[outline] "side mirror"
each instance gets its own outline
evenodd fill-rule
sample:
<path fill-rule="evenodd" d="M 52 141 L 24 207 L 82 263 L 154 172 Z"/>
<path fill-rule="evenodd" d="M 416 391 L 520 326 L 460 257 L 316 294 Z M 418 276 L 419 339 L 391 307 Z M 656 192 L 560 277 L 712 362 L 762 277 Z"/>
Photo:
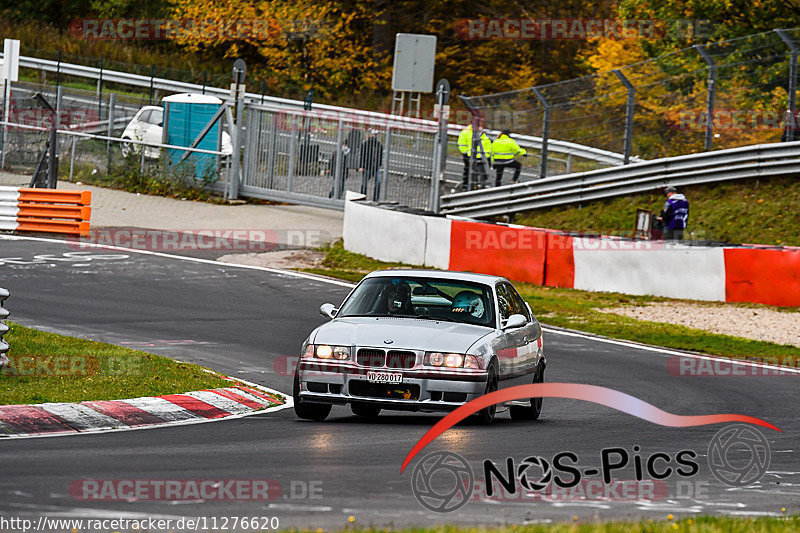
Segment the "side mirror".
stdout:
<path fill-rule="evenodd" d="M 520 314 L 512 314 L 506 321 L 502 328 L 504 330 L 516 329 L 520 328 L 524 326 L 528 323 L 528 319 L 524 315 Z"/>
<path fill-rule="evenodd" d="M 319 310 L 320 314 L 327 317 L 333 319 L 337 315 L 338 309 L 334 307 L 334 305 L 330 303 L 326 303 L 321 305 Z"/>

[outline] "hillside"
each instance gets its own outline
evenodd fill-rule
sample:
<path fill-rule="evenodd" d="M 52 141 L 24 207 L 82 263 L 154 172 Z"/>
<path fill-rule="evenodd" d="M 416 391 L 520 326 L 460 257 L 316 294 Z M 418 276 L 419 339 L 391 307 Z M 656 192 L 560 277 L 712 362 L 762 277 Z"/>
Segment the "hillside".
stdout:
<path fill-rule="evenodd" d="M 690 202 L 690 218 L 686 239 L 703 239 L 733 243 L 751 243 L 775 245 L 800 245 L 800 215 L 798 211 L 800 198 L 800 180 L 791 178 L 765 180 L 748 180 L 709 185 L 680 188 Z M 665 196 L 653 193 L 587 203 L 580 206 L 557 207 L 519 214 L 515 219 L 515 223 L 540 227 L 621 235 L 630 235 L 633 231 L 636 208 L 650 209 L 657 215 L 663 207 Z"/>

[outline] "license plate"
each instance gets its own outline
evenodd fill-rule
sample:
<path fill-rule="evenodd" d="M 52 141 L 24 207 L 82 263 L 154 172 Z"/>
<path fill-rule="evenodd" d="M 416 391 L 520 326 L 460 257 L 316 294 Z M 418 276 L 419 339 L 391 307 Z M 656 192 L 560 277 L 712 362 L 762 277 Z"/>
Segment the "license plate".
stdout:
<path fill-rule="evenodd" d="M 388 372 L 379 372 L 369 371 L 367 374 L 367 381 L 375 383 L 380 383 L 397 384 L 402 383 L 402 373 Z"/>

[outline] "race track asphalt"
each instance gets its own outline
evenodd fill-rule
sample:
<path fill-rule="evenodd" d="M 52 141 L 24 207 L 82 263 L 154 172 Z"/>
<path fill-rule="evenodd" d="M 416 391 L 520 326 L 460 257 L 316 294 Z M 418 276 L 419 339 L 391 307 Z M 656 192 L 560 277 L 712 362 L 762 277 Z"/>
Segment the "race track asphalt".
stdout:
<path fill-rule="evenodd" d="M 291 410 L 214 423 L 114 433 L 0 441 L 0 512 L 4 516 L 37 517 L 278 517 L 281 528 L 344 528 L 352 515 L 357 525 L 392 526 L 444 524 L 485 525 L 573 520 L 648 518 L 710 514 L 757 516 L 796 512 L 800 496 L 800 433 L 796 402 L 800 395 L 799 377 L 678 377 L 666 372 L 666 362 L 674 355 L 550 330 L 546 331 L 547 381 L 598 385 L 625 392 L 671 413 L 686 415 L 733 413 L 757 416 L 783 429 L 782 433 L 760 428 L 771 448 L 771 466 L 757 484 L 742 488 L 723 484 L 712 475 L 706 459 L 709 442 L 724 425 L 678 428 L 664 427 L 594 403 L 565 399 L 545 399 L 542 418 L 535 422 L 515 422 L 503 411 L 492 426 L 459 425 L 438 437 L 401 473 L 400 466 L 413 445 L 441 417 L 428 414 L 384 414 L 372 422 L 357 418 L 346 407 L 336 407 L 324 424 L 298 420 Z M 11 291 L 9 320 L 46 330 L 129 346 L 204 365 L 218 371 L 291 393 L 291 378 L 281 371 L 281 357 L 295 357 L 305 336 L 324 319 L 317 313 L 321 302 L 340 302 L 349 288 L 278 273 L 129 252 L 102 250 L 79 251 L 66 243 L 0 238 L 0 285 Z M 655 500 L 623 495 L 618 484 L 585 500 L 573 495 L 550 498 L 478 498 L 450 514 L 431 511 L 420 505 L 411 491 L 412 468 L 428 453 L 443 449 L 466 457 L 476 477 L 482 479 L 484 459 L 504 468 L 510 456 L 517 464 L 530 455 L 550 459 L 560 452 L 575 452 L 582 470 L 599 466 L 603 448 L 623 447 L 632 455 L 636 445 L 644 461 L 656 451 L 673 457 L 683 449 L 697 453 L 698 474 L 684 478 L 674 475 L 660 483 Z M 284 494 L 274 501 L 83 501 L 70 496 L 69 484 L 82 479 L 267 479 L 279 482 Z M 615 474 L 618 481 L 634 479 L 633 462 Z"/>

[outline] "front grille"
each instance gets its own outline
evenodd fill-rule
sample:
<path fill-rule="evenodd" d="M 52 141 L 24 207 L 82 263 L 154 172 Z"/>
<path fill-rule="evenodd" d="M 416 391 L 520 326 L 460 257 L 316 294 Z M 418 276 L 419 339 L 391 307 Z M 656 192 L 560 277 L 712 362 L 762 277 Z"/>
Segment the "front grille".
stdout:
<path fill-rule="evenodd" d="M 350 395 L 380 399 L 396 399 L 419 400 L 420 390 L 419 385 L 413 384 L 380 384 L 363 381 L 350 381 L 349 386 Z"/>
<path fill-rule="evenodd" d="M 414 352 L 404 351 L 389 351 L 386 360 L 386 366 L 390 368 L 405 369 L 412 369 L 416 364 L 416 355 Z"/>
<path fill-rule="evenodd" d="M 371 367 L 384 367 L 386 360 L 386 358 L 384 350 L 376 349 L 358 349 L 356 361 L 359 365 Z"/>

